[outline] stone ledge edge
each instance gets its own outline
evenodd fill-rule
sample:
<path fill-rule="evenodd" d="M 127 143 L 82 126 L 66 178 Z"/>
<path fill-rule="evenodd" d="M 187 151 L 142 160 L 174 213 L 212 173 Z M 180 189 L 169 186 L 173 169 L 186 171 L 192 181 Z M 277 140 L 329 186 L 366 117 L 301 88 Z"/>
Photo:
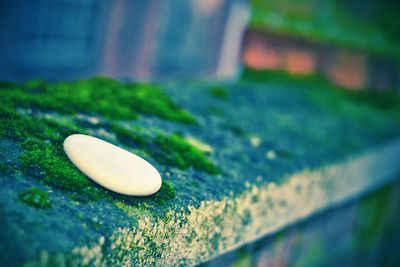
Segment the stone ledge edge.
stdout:
<path fill-rule="evenodd" d="M 77 247 L 69 254 L 50 254 L 45 251 L 36 259 L 29 262 L 24 266 L 50 266 L 56 264 L 68 263 L 69 266 L 92 265 L 98 266 L 121 265 L 146 266 L 151 265 L 172 266 L 182 264 L 192 266 L 211 259 L 277 231 L 288 225 L 305 219 L 317 213 L 375 190 L 395 179 L 400 172 L 400 166 L 396 161 L 400 156 L 400 137 L 381 147 L 371 149 L 338 163 L 329 165 L 313 170 L 305 170 L 295 174 L 286 176 L 282 185 L 271 182 L 261 186 L 251 186 L 237 197 L 226 197 L 221 200 L 204 200 L 198 208 L 189 206 L 187 211 L 170 211 L 167 216 L 168 221 L 149 216 L 140 218 L 136 227 L 119 228 L 108 238 L 100 237 L 98 242 L 89 246 Z"/>

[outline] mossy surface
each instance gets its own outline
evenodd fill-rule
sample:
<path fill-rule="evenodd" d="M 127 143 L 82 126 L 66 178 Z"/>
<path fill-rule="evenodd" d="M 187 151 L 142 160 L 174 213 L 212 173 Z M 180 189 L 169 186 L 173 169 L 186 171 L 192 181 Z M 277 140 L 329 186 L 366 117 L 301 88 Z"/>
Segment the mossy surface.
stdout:
<path fill-rule="evenodd" d="M 367 88 L 359 91 L 351 91 L 332 84 L 321 76 L 315 74 L 309 75 L 292 75 L 284 71 L 260 71 L 246 68 L 243 73 L 242 79 L 246 81 L 251 81 L 263 83 L 275 83 L 288 85 L 297 87 L 297 92 L 307 97 L 320 107 L 336 113 L 347 116 L 352 117 L 356 120 L 362 123 L 372 125 L 380 124 L 380 115 L 384 114 L 400 122 L 400 95 L 393 91 L 386 91 L 382 92 Z"/>
<path fill-rule="evenodd" d="M 55 120 L 37 119 L 19 114 L 15 107 L 13 108 L 4 104 L 0 109 L 3 124 L 0 127 L 0 131 L 3 137 L 7 137 L 19 142 L 24 149 L 24 151 L 20 158 L 22 163 L 24 172 L 38 178 L 46 184 L 80 194 L 85 193 L 91 198 L 99 199 L 100 195 L 100 191 L 90 185 L 89 180 L 70 163 L 62 150 L 62 143 L 64 138 L 78 129 L 68 127 L 64 125 L 59 125 Z"/>
<path fill-rule="evenodd" d="M 46 185 L 64 190 L 73 198 L 83 201 L 123 197 L 116 195 L 111 195 L 104 189 L 96 185 L 71 164 L 62 149 L 62 142 L 69 135 L 75 133 L 87 133 L 89 132 L 76 121 L 70 119 L 63 120 L 59 117 L 49 116 L 39 117 L 31 116 L 38 112 L 54 112 L 70 114 L 75 114 L 79 111 L 90 114 L 96 114 L 111 118 L 128 119 L 136 119 L 139 113 L 156 115 L 174 121 L 188 123 L 195 123 L 194 117 L 179 107 L 155 86 L 131 84 L 122 84 L 110 79 L 102 78 L 96 78 L 77 82 L 49 84 L 40 80 L 31 81 L 21 85 L 3 82 L 0 112 L 2 123 L 0 127 L 0 137 L 9 138 L 20 143 L 24 151 L 20 158 L 23 166 L 23 172 L 37 178 Z M 147 140 L 147 136 L 136 134 L 140 128 L 130 130 L 114 125 L 110 129 L 115 131 L 118 140 L 131 147 L 150 150 L 151 140 Z M 167 200 L 174 198 L 175 194 L 172 186 L 166 181 L 153 203 L 163 203 Z M 173 162 L 173 160 L 163 160 L 163 155 L 169 154 L 163 149 L 175 149 L 171 147 L 159 146 L 157 159 L 163 162 Z M 23 114 L 17 110 L 19 108 L 31 109 L 36 108 L 32 115 Z M 169 137 L 165 135 L 159 135 L 164 143 L 168 142 Z M 183 164 L 179 162 L 176 167 L 189 167 L 191 163 Z M 4 167 L 1 172 L 9 172 L 9 168 Z M 172 140 L 176 140 L 175 136 L 171 136 Z M 186 148 L 190 150 L 189 144 Z"/>
<path fill-rule="evenodd" d="M 57 146 L 51 145 L 38 139 L 33 138 L 22 143 L 22 145 L 25 151 L 21 157 L 21 160 L 27 173 L 36 177 L 48 185 L 60 188 L 68 191 L 75 196 L 83 197 L 84 199 L 97 200 L 103 198 L 107 195 L 105 190 L 96 186 L 83 174 L 70 163 L 62 149 L 62 143 L 60 142 Z"/>
<path fill-rule="evenodd" d="M 7 174 L 9 174 L 12 170 L 13 169 L 6 164 L 2 162 L 0 162 L 0 173 Z"/>
<path fill-rule="evenodd" d="M 127 146 L 140 148 L 161 164 L 175 167 L 184 170 L 190 167 L 200 171 L 204 171 L 211 174 L 215 174 L 219 173 L 218 168 L 207 158 L 205 154 L 182 137 L 176 134 L 168 135 L 160 133 L 153 135 L 145 132 L 137 127 L 130 130 L 114 123 L 111 127 L 115 133 L 118 140 L 119 141 Z"/>
<path fill-rule="evenodd" d="M 228 98 L 229 94 L 227 90 L 224 87 L 215 85 L 216 86 L 211 86 L 209 89 L 209 93 L 213 96 L 219 99 L 224 100 Z"/>
<path fill-rule="evenodd" d="M 192 167 L 197 170 L 202 170 L 211 174 L 215 174 L 219 173 L 219 169 L 213 164 L 209 161 L 202 151 L 195 147 L 189 144 L 185 139 L 178 135 L 174 134 L 169 136 L 162 135 L 158 135 L 154 141 L 154 144 L 158 147 L 149 151 L 154 158 L 164 164 L 175 166 L 181 169 L 186 169 Z M 165 153 L 167 151 L 170 153 Z"/>
<path fill-rule="evenodd" d="M 90 79 L 70 82 L 47 83 L 41 80 L 32 80 L 20 86 L 13 88 L 9 84 L 2 94 L 6 97 L 9 102 L 18 103 L 20 107 L 31 108 L 38 108 L 43 110 L 54 111 L 70 114 L 84 113 L 91 114 L 98 114 L 109 118 L 118 119 L 134 119 L 138 118 L 139 114 L 145 114 L 154 115 L 166 119 L 184 123 L 195 124 L 196 121 L 192 115 L 177 105 L 161 90 L 156 85 L 142 84 L 124 84 L 111 79 L 100 77 Z"/>
<path fill-rule="evenodd" d="M 111 130 L 115 133 L 117 140 L 126 145 L 127 146 L 140 148 L 144 150 L 149 140 L 146 139 L 150 136 L 146 136 L 146 135 L 141 128 L 137 127 L 135 127 L 131 129 L 127 129 L 127 128 L 114 123 L 115 124 L 111 124 Z"/>
<path fill-rule="evenodd" d="M 18 86 L 16 83 L 4 80 L 0 80 L 0 88 L 4 89 L 5 88 L 14 88 Z"/>
<path fill-rule="evenodd" d="M 244 250 L 254 258 L 253 265 L 257 263 L 262 266 L 268 266 L 281 263 L 283 258 L 287 266 L 313 266 L 340 265 L 344 259 L 352 265 L 367 265 L 373 261 L 379 266 L 396 266 L 399 261 L 399 256 L 396 249 L 400 238 L 397 228 L 400 211 L 396 208 L 399 204 L 400 184 L 398 179 L 396 182 L 358 199 L 354 202 L 344 203 L 335 208 L 332 208 L 320 213 L 308 220 L 304 220 L 285 228 L 280 231 L 239 248 L 210 261 L 206 266 L 211 266 L 216 262 L 231 266 L 236 264 L 242 257 Z M 253 266 L 250 262 L 244 266 Z"/>
<path fill-rule="evenodd" d="M 244 83 L 223 85 L 229 96 L 224 102 L 214 98 L 207 90 L 211 84 L 163 84 L 163 90 L 178 103 L 182 103 L 197 116 L 198 125 L 167 119 L 134 110 L 140 117 L 136 120 L 131 117 L 109 114 L 106 109 L 76 106 L 60 108 L 74 102 L 73 98 L 60 98 L 59 103 L 35 104 L 28 98 L 43 95 L 36 100 L 47 99 L 46 92 L 41 89 L 40 80 L 23 85 L 10 84 L 1 89 L 0 160 L 13 168 L 11 175 L 0 175 L 0 214 L 6 219 L 2 239 L 6 241 L 6 247 L 17 248 L 28 256 L 16 259 L 10 255 L 7 262 L 23 264 L 27 259 L 37 258 L 43 250 L 67 255 L 71 251 L 86 263 L 91 262 L 88 258 L 100 256 L 111 265 L 122 263 L 114 260 L 129 258 L 140 263 L 153 261 L 174 264 L 184 255 L 191 258 L 187 262 L 199 262 L 197 251 L 206 259 L 209 252 L 227 248 L 257 233 L 266 226 L 265 222 L 284 221 L 295 214 L 292 209 L 278 220 L 274 208 L 281 209 L 290 203 L 311 209 L 308 205 L 290 195 L 306 194 L 314 180 L 304 174 L 300 190 L 294 183 L 287 183 L 286 177 L 299 171 L 338 162 L 365 149 L 388 141 L 387 137 L 399 133 L 398 126 L 391 121 L 384 111 L 363 103 L 360 112 L 370 121 L 369 115 L 384 122 L 372 127 L 362 125 L 360 116 L 351 117 L 352 109 L 356 109 L 356 103 L 345 97 L 339 98 L 353 108 L 337 111 L 331 107 L 326 107 L 304 92 L 310 85 L 295 82 L 277 83 Z M 72 133 L 83 133 L 98 137 L 143 157 L 158 169 L 163 179 L 161 190 L 150 197 L 133 197 L 113 193 L 97 185 L 75 168 L 66 157 L 62 149 L 62 141 Z M 45 189 L 51 196 L 52 208 L 45 212 L 20 204 L 16 197 L 19 192 L 32 187 Z M 213 148 L 207 152 L 190 142 L 191 137 Z M 323 193 L 310 193 L 312 203 L 319 205 L 318 197 L 332 195 Z M 275 190 L 273 203 L 266 205 L 270 200 L 268 191 Z M 211 105 L 222 112 L 216 114 L 207 111 Z M 251 144 L 253 135 L 260 139 L 257 147 Z M 116 90 L 109 94 L 126 94 L 126 89 Z M 272 159 L 265 156 L 270 150 L 276 155 Z M 340 180 L 340 184 L 347 188 L 346 181 Z M 101 247 L 91 246 L 99 240 Z M 112 96 L 110 102 L 114 101 L 121 96 Z M 329 179 L 325 175 L 317 179 Z M 286 185 L 292 188 L 288 194 Z M 326 93 L 325 87 L 320 94 Z"/>
<path fill-rule="evenodd" d="M 27 189 L 19 193 L 18 197 L 20 201 L 26 204 L 36 208 L 46 209 L 47 208 L 51 208 L 51 202 L 48 193 L 38 188 L 34 187 Z"/>
<path fill-rule="evenodd" d="M 245 130 L 241 127 L 237 125 L 234 125 L 229 123 L 225 123 L 223 126 L 228 130 L 234 134 L 238 136 L 243 137 L 247 134 Z"/>
<path fill-rule="evenodd" d="M 167 181 L 163 181 L 162 185 L 159 192 L 156 194 L 154 200 L 156 203 L 161 205 L 166 203 L 166 201 L 174 199 L 176 196 L 176 191 L 174 187 L 168 182 Z"/>
<path fill-rule="evenodd" d="M 196 169 L 210 173 L 217 173 L 217 169 L 212 162 L 207 159 L 205 155 L 182 138 L 175 135 L 167 135 L 154 128 L 146 131 L 139 126 L 127 128 L 115 122 L 115 119 L 130 119 L 136 118 L 139 113 L 156 115 L 169 120 L 191 124 L 196 122 L 192 115 L 180 108 L 159 89 L 153 86 L 141 84 L 121 84 L 113 80 L 102 78 L 96 78 L 88 80 L 66 83 L 49 84 L 40 80 L 31 81 L 21 85 L 11 83 L 7 84 L 1 89 L 2 96 L 0 110 L 2 121 L 0 128 L 0 138 L 10 138 L 20 144 L 24 151 L 20 157 L 24 173 L 34 177 L 48 186 L 62 190 L 73 199 L 84 202 L 101 200 L 122 201 L 142 209 L 148 209 L 157 205 L 163 205 L 175 197 L 175 188 L 165 180 L 160 191 L 153 197 L 135 199 L 112 193 L 97 185 L 90 180 L 76 168 L 67 158 L 62 148 L 62 142 L 69 134 L 80 133 L 97 135 L 90 127 L 106 130 L 115 135 L 117 141 L 129 148 L 134 148 L 162 164 L 182 169 L 192 167 Z M 72 118 L 62 118 L 56 114 L 77 114 L 77 110 L 92 115 L 100 115 L 114 120 L 104 123 L 96 119 L 95 123 L 88 128 L 79 116 Z M 3 167 L 2 172 L 9 172 L 10 168 Z M 104 101 L 99 104 L 98 98 Z"/>

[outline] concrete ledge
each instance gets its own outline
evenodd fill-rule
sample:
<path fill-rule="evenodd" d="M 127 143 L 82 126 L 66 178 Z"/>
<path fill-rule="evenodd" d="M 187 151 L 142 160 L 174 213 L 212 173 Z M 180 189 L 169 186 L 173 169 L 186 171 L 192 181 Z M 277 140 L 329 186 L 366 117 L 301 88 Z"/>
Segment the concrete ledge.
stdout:
<path fill-rule="evenodd" d="M 397 266 L 400 258 L 397 252 L 400 236 L 397 227 L 400 216 L 400 180 L 398 179 L 380 189 L 352 201 L 328 209 L 312 217 L 289 226 L 281 230 L 216 258 L 202 265 L 206 267 L 231 266 L 335 266 L 342 264 L 348 266 Z"/>
<path fill-rule="evenodd" d="M 228 197 L 218 201 L 202 201 L 199 208 L 188 206 L 188 212 L 182 211 L 170 212 L 168 221 L 160 220 L 154 220 L 150 217 L 141 218 L 136 227 L 120 228 L 111 235 L 108 242 L 104 243 L 104 238 L 99 239 L 98 243 L 89 247 L 85 246 L 76 248 L 72 251 L 73 257 L 78 265 L 90 263 L 107 265 L 112 264 L 132 264 L 136 266 L 159 265 L 157 266 L 195 265 L 232 250 L 246 243 L 250 242 L 279 230 L 288 225 L 301 220 L 346 201 L 350 200 L 377 189 L 393 180 L 400 172 L 400 167 L 397 163 L 400 156 L 400 138 L 376 149 L 372 149 L 339 163 L 325 166 L 316 170 L 308 170 L 286 177 L 285 182 L 279 185 L 272 182 L 262 186 L 251 186 L 243 193 L 236 197 Z"/>
<path fill-rule="evenodd" d="M 246 192 L 236 198 L 227 198 L 220 201 L 204 201 L 199 209 L 191 209 L 191 213 L 187 215 L 173 214 L 176 219 L 175 223 L 186 222 L 179 227 L 164 225 L 160 222 L 153 222 L 146 220 L 139 222 L 139 227 L 132 229 L 120 229 L 116 235 L 115 242 L 122 250 L 128 246 L 127 257 L 139 264 L 176 265 L 182 263 L 190 265 L 194 265 L 236 248 L 245 243 L 249 242 L 280 229 L 289 224 L 305 218 L 324 209 L 356 197 L 384 185 L 400 173 L 400 167 L 397 163 L 400 156 L 400 139 L 381 148 L 369 151 L 342 163 L 327 166 L 315 171 L 309 170 L 287 177 L 285 182 L 279 186 L 274 183 L 270 183 L 263 187 L 252 187 Z M 142 242 L 152 236 L 153 232 L 166 234 L 159 241 L 158 245 L 162 252 L 161 257 L 157 259 L 153 249 L 146 254 L 146 245 L 138 255 L 129 255 L 128 251 L 140 246 Z M 186 240 L 189 234 L 194 232 L 192 240 Z M 173 237 L 168 236 L 174 231 Z"/>
<path fill-rule="evenodd" d="M 24 101 L 40 94 L 45 98 L 49 96 L 36 90 L 28 91 L 14 111 L 4 110 L 5 114 L 14 114 L 21 128 L 28 122 L 44 122 L 55 125 L 50 135 L 41 136 L 41 128 L 36 130 L 36 151 L 32 149 L 20 140 L 7 136 L 0 139 L 0 214 L 1 219 L 0 248 L 0 258 L 6 265 L 45 266 L 79 266 L 83 265 L 106 266 L 124 265 L 143 266 L 196 265 L 277 231 L 329 208 L 375 190 L 392 181 L 400 171 L 397 163 L 400 153 L 399 127 L 393 113 L 353 100 L 340 93 L 317 84 L 282 82 L 257 84 L 246 82 L 221 85 L 201 83 L 173 83 L 164 85 L 165 91 L 172 100 L 186 109 L 197 124 L 184 124 L 161 117 L 141 113 L 138 120 L 112 119 L 94 112 L 90 118 L 86 113 L 70 114 L 61 108 L 36 110 Z M 82 187 L 65 188 L 56 183 L 79 174 L 74 173 L 69 161 L 59 156 L 55 164 L 50 160 L 30 172 L 23 168 L 22 155 L 38 162 L 43 155 L 50 159 L 56 158 L 60 143 L 50 139 L 56 136 L 62 141 L 70 131 L 81 131 L 102 138 L 141 155 L 155 165 L 171 191 L 146 198 L 129 198 L 111 193 L 81 177 Z M 208 172 L 194 167 L 193 162 L 184 167 L 163 160 L 149 148 L 156 148 L 160 138 L 175 135 L 175 145 L 179 144 L 180 151 L 162 150 L 162 155 L 168 156 L 173 152 L 181 158 L 189 147 L 202 149 L 203 153 L 196 152 L 207 166 L 217 166 L 220 172 Z M 36 189 L 48 198 L 41 208 L 20 200 L 21 193 Z M 122 93 L 113 100 L 122 98 L 130 89 L 112 81 L 94 79 L 86 83 L 109 83 L 120 88 Z M 130 141 L 139 139 L 147 144 L 140 148 Z M 4 120 L 12 127 L 16 122 L 8 117 Z M 111 100 L 108 106 L 119 105 Z M 13 91 L 9 90 L 3 93 L 12 95 Z"/>

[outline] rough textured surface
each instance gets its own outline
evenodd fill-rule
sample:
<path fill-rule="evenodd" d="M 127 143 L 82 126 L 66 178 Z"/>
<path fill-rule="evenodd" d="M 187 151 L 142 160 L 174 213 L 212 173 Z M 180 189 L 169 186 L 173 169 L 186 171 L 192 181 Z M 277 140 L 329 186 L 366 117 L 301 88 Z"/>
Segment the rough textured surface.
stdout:
<path fill-rule="evenodd" d="M 309 219 L 284 229 L 215 259 L 201 266 L 204 267 L 232 266 L 236 267 L 255 266 L 292 266 L 296 267 L 305 266 L 355 266 L 399 266 L 400 256 L 397 252 L 400 242 L 400 233 L 398 229 L 398 221 L 400 217 L 400 181 L 395 182 L 366 196 L 349 203 L 332 208 Z"/>
<path fill-rule="evenodd" d="M 159 107 L 171 107 L 155 113 L 145 108 L 130 107 L 136 104 L 147 105 L 146 98 L 139 98 L 141 90 L 134 86 L 125 87 L 112 81 L 96 80 L 91 81 L 22 87 L 3 83 L 0 137 L 0 211 L 2 232 L 1 239 L 1 259 L 6 265 L 53 265 L 65 262 L 72 265 L 87 264 L 185 264 L 192 265 L 206 260 L 334 204 L 381 186 L 391 180 L 398 167 L 393 160 L 399 157 L 399 141 L 394 141 L 400 132 L 395 112 L 384 110 L 312 83 L 265 82 L 261 85 L 247 82 L 223 85 L 224 89 L 213 84 L 197 83 L 170 83 L 153 92 L 152 105 Z M 71 133 L 77 131 L 97 136 L 135 152 L 156 166 L 165 181 L 159 193 L 151 197 L 143 198 L 126 197 L 110 193 L 92 183 L 73 168 L 66 158 L 60 155 L 61 140 Z M 47 193 L 52 208 L 36 208 L 19 199 L 19 193 L 34 186 Z M 88 95 L 100 99 L 111 94 L 109 101 L 92 107 L 80 100 Z M 80 98 L 72 92 L 84 88 Z M 161 152 L 170 151 L 170 157 L 160 157 Z M 32 164 L 32 159 L 38 160 L 41 164 Z M 51 91 L 61 87 L 64 92 Z M 117 113 L 107 107 L 116 107 Z"/>

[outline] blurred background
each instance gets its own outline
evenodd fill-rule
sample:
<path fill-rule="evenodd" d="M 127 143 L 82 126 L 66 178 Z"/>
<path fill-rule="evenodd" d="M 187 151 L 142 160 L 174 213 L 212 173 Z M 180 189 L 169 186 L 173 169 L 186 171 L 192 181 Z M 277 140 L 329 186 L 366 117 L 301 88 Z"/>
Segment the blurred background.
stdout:
<path fill-rule="evenodd" d="M 4 78 L 27 79 L 38 76 L 50 79 L 67 79 L 99 74 L 116 77 L 127 77 L 137 79 L 219 77 L 231 77 L 237 74 L 240 41 L 250 14 L 250 6 L 247 1 L 201 0 L 184 1 L 178 0 L 163 1 L 157 0 L 44 0 L 36 1 L 25 0 L 21 1 L 1 1 L 0 25 L 1 29 L 0 75 Z"/>
<path fill-rule="evenodd" d="M 400 56 L 400 25 L 397 15 L 399 5 L 396 0 L 283 0 L 279 1 L 263 0 L 191 0 L 187 1 L 133 0 L 23 0 L 19 1 L 0 1 L 0 78 L 20 81 L 38 77 L 50 80 L 66 80 L 98 75 L 139 80 L 180 79 L 237 79 L 246 70 L 283 71 L 295 75 L 318 74 L 341 86 L 352 89 L 372 88 L 381 90 L 390 89 L 400 90 L 399 66 Z"/>

